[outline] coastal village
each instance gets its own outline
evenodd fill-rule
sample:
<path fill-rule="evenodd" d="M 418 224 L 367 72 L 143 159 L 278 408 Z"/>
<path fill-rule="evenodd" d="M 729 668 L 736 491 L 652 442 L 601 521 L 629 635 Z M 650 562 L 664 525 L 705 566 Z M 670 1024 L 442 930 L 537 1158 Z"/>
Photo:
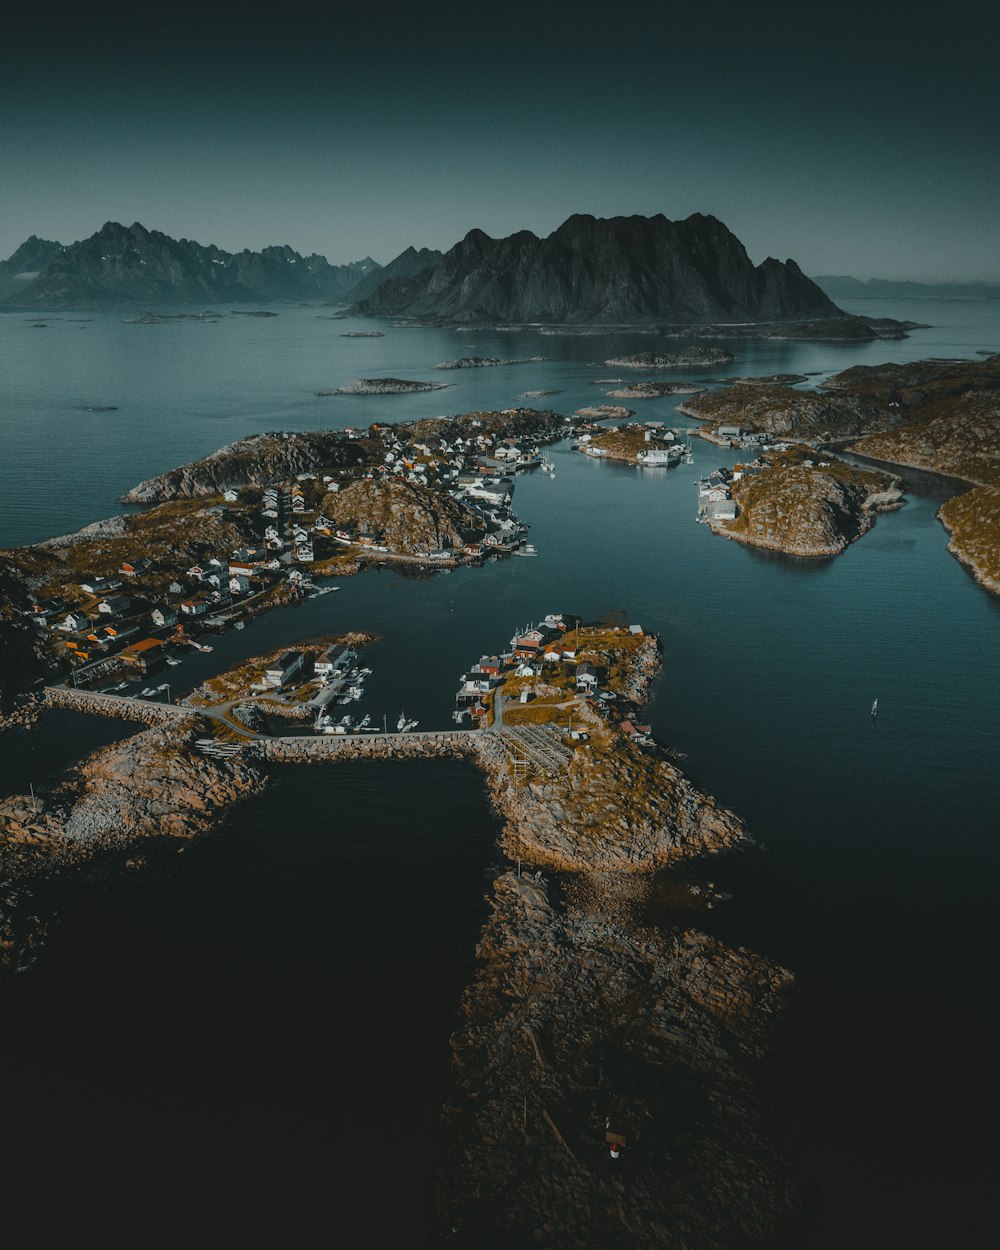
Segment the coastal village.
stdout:
<path fill-rule="evenodd" d="M 449 568 L 507 556 L 534 554 L 526 526 L 511 509 L 516 474 L 531 469 L 555 473 L 538 448 L 564 433 L 565 419 L 526 410 L 422 422 L 415 428 L 376 424 L 365 430 L 350 428 L 331 438 L 345 446 L 336 467 L 299 472 L 290 479 L 262 484 L 251 481 L 227 487 L 220 496 L 165 503 L 147 513 L 143 526 L 134 517 L 108 522 L 68 540 L 63 550 L 53 543 L 9 553 L 35 591 L 20 612 L 34 629 L 37 648 L 48 671 L 68 672 L 77 686 L 128 690 L 179 661 L 186 649 L 211 650 L 205 634 L 243 626 L 249 616 L 284 603 L 337 590 L 329 581 L 374 563 Z M 152 520 L 165 513 L 184 541 L 159 544 Z M 526 435 L 504 433 L 508 425 L 528 427 Z M 224 540 L 243 539 L 227 549 Z"/>

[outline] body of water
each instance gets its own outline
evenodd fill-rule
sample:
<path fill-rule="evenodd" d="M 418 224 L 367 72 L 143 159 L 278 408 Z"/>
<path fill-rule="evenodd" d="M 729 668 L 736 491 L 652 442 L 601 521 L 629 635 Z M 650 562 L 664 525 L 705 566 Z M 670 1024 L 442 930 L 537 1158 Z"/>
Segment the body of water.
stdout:
<path fill-rule="evenodd" d="M 177 693 L 232 661 L 313 636 L 356 628 L 380 635 L 366 657 L 373 670 L 361 710 L 394 723 L 401 707 L 427 727 L 448 726 L 459 676 L 480 654 L 504 647 L 513 629 L 550 611 L 619 612 L 662 635 L 665 665 L 649 715 L 656 731 L 684 754 L 691 778 L 744 817 L 764 849 L 716 861 L 710 872 L 735 898 L 711 922 L 726 939 L 754 946 L 796 970 L 801 993 L 768 1077 L 776 1112 L 809 1184 L 816 1212 L 802 1248 L 958 1245 L 951 1220 L 976 1229 L 992 1216 L 981 1153 L 982 1126 L 997 1111 L 991 971 L 1000 952 L 998 786 L 994 764 L 1000 682 L 1000 601 L 981 590 L 950 556 L 935 511 L 954 486 L 915 474 L 908 504 L 834 561 L 797 561 L 726 542 L 695 523 L 695 480 L 730 454 L 695 439 L 695 465 L 651 472 L 589 460 L 561 444 L 551 452 L 557 476 L 521 476 L 514 500 L 540 556 L 416 579 L 379 571 L 344 580 L 338 592 L 258 619 L 170 673 Z M 299 1176 L 313 1185 L 324 1157 L 331 1201 L 351 1228 L 373 1199 L 345 1160 L 316 1018 L 296 1016 L 282 977 L 303 997 L 343 998 L 353 1040 L 370 1045 L 357 1003 L 391 998 L 400 980 L 394 961 L 364 965 L 373 933 L 411 934 L 414 974 L 397 1062 L 435 1098 L 495 830 L 478 781 L 459 767 L 385 765 L 363 775 L 347 767 L 279 771 L 280 780 L 150 884 L 76 901 L 44 962 L 5 996 L 3 1052 L 22 1063 L 63 1004 L 77 1029 L 92 1029 L 116 994 L 116 1031 L 147 1037 L 148 1068 L 136 1069 L 134 1048 L 122 1053 L 137 1115 L 116 1104 L 113 1121 L 156 1151 L 149 1100 L 183 1048 L 169 1114 L 190 1124 L 198 1160 L 178 1157 L 173 1204 L 184 1210 L 183 1184 L 204 1181 L 205 1152 L 245 1160 L 250 1121 L 234 1114 L 234 1084 L 217 1119 L 204 1094 L 250 998 L 268 1027 L 245 1086 L 261 1108 L 262 1133 L 311 1146 Z M 608 356 L 659 346 L 644 335 L 582 336 L 386 328 L 384 339 L 341 339 L 353 323 L 324 320 L 312 309 L 284 309 L 278 318 L 135 326 L 107 314 L 53 319 L 43 331 L 21 316 L 3 316 L 5 457 L 0 467 L 0 532 L 6 542 L 29 542 L 115 512 L 117 495 L 139 480 L 258 430 L 356 424 L 534 402 L 564 412 L 603 399 Z M 851 310 L 936 322 L 899 343 L 851 344 L 735 343 L 727 374 L 811 373 L 813 381 L 852 364 L 964 354 L 1000 346 L 1000 307 L 984 302 L 859 303 Z M 387 1134 L 365 1139 L 379 1193 L 407 1189 L 406 1217 L 416 1245 L 426 1168 Z M 314 390 L 385 374 L 455 382 L 451 390 L 416 397 L 316 399 Z M 41 1075 L 16 1102 L 15 1133 L 36 1132 L 34 1107 L 60 1132 L 74 1099 L 43 1101 Z M 325 1136 L 306 1135 L 277 1109 L 288 1069 L 296 1104 L 314 1081 Z M 548 357 L 542 364 L 435 374 L 436 361 L 469 354 Z M 405 919 L 413 892 L 439 900 L 447 937 Z M 24 759 L 25 779 L 87 740 L 81 737 Z M 636 402 L 640 416 L 680 424 L 674 400 Z M 404 1133 L 429 1122 L 396 1084 Z M 274 1180 L 292 1210 L 303 1197 L 290 1170 Z M 364 923 L 338 927 L 345 899 L 364 902 Z M 240 1231 L 203 1244 L 279 1245 Z M 543 401 L 518 400 L 519 391 L 547 387 L 561 392 Z M 110 402 L 120 411 L 100 418 L 81 409 Z M 303 932 L 323 932 L 303 963 Z M 197 967 L 204 942 L 212 975 Z M 211 1028 L 197 1027 L 210 998 Z"/>

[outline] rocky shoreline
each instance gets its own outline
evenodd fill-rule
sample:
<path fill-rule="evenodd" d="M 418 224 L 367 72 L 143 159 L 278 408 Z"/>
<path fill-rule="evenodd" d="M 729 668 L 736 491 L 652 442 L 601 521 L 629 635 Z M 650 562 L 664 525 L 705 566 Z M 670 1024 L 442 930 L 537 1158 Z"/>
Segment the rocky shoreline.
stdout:
<path fill-rule="evenodd" d="M 501 870 L 489 892 L 489 913 L 453 1040 L 453 1082 L 443 1114 L 449 1145 L 435 1184 L 439 1219 L 451 1244 L 471 1250 L 502 1250 L 525 1241 L 559 1250 L 623 1239 L 637 1247 L 736 1247 L 769 1244 L 801 1213 L 790 1166 L 772 1141 L 756 1087 L 757 1068 L 788 1000 L 792 975 L 767 959 L 688 929 L 667 931 L 648 924 L 644 910 L 655 870 L 750 842 L 740 820 L 693 787 L 661 748 L 642 750 L 594 713 L 564 768 L 528 779 L 519 777 L 500 733 L 490 730 L 346 737 L 260 737 L 222 757 L 198 752 L 199 718 L 150 728 L 94 753 L 76 769 L 68 784 L 47 801 L 17 800 L 0 817 L 0 869 L 9 877 L 82 862 L 100 850 L 122 848 L 148 837 L 190 838 L 211 828 L 225 809 L 266 785 L 267 767 L 348 759 L 468 757 L 484 771 L 492 803 L 503 819 L 500 847 L 518 871 Z M 605 644 L 618 698 L 643 703 L 661 664 L 656 639 L 608 630 Z M 610 1159 L 605 1132 L 624 1139 L 624 1160 Z M 558 873 L 558 888 L 541 879 L 541 870 Z M 0 914 L 0 956 L 6 939 Z"/>

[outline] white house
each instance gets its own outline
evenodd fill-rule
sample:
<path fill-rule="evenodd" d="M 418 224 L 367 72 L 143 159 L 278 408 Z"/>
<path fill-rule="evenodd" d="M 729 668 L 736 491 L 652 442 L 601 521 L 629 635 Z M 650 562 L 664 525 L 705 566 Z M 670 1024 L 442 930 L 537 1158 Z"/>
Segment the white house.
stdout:
<path fill-rule="evenodd" d="M 265 671 L 263 680 L 266 686 L 280 690 L 293 675 L 303 667 L 305 658 L 301 651 L 292 650 L 284 653 L 276 660 L 271 663 Z"/>
<path fill-rule="evenodd" d="M 315 661 L 314 668 L 316 675 L 326 679 L 337 673 L 347 671 L 356 659 L 356 652 L 341 644 L 334 644 L 327 648 Z"/>
<path fill-rule="evenodd" d="M 175 609 L 169 606 L 158 607 L 152 611 L 151 618 L 154 624 L 160 627 L 167 627 L 175 624 L 178 619 L 178 615 Z"/>
<path fill-rule="evenodd" d="M 229 578 L 229 589 L 231 594 L 244 594 L 248 592 L 250 588 L 250 583 L 248 578 L 244 575 L 236 575 Z"/>

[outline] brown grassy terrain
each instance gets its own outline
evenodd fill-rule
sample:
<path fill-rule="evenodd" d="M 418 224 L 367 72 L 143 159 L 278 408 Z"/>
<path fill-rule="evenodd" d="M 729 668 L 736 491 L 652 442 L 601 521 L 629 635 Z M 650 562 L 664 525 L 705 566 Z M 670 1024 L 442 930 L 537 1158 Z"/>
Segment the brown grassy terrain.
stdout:
<path fill-rule="evenodd" d="M 939 510 L 939 517 L 951 536 L 948 548 L 964 565 L 968 566 L 981 585 L 996 593 L 1000 593 L 1000 485 L 979 487 L 946 501 Z"/>
<path fill-rule="evenodd" d="M 892 479 L 886 474 L 859 469 L 836 459 L 818 461 L 808 448 L 800 447 L 785 453 L 771 453 L 765 458 L 767 466 L 764 472 L 743 478 L 733 484 L 732 494 L 740 510 L 736 520 L 715 523 L 716 530 L 746 543 L 801 556 L 813 557 L 837 554 L 869 529 L 874 519 L 870 498 L 892 488 Z"/>

